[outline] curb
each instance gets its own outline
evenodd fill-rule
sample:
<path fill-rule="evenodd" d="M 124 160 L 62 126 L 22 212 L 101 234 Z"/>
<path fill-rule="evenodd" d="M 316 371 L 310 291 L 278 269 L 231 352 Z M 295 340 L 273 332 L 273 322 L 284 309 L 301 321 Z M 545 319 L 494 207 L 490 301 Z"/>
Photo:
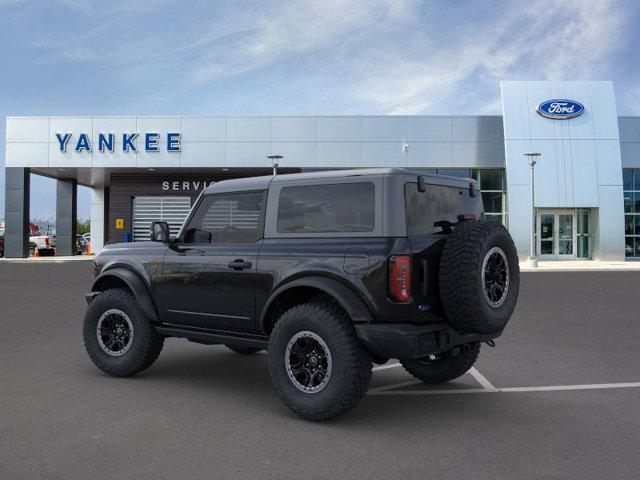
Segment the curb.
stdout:
<path fill-rule="evenodd" d="M 9 264 L 45 264 L 66 263 L 88 261 L 92 260 L 96 257 L 92 256 L 80 255 L 76 257 L 55 257 L 19 258 L 0 258 L 0 264 L 6 263 Z"/>

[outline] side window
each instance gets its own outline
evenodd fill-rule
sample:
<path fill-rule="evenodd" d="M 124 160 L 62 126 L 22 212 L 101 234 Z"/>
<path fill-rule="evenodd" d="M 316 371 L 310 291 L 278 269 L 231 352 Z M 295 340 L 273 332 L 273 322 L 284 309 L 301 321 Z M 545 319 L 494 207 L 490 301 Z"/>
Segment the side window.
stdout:
<path fill-rule="evenodd" d="M 374 230 L 375 206 L 375 188 L 372 182 L 356 182 L 350 183 L 317 185 L 286 187 L 281 190 L 278 206 L 277 227 L 278 233 L 311 233 L 356 232 L 369 232 Z"/>
<path fill-rule="evenodd" d="M 185 230 L 184 243 L 211 243 L 215 244 L 234 243 L 253 243 L 257 241 L 260 235 L 260 221 L 263 209 L 264 195 L 261 191 L 248 193 L 210 195 L 204 198 L 198 207 Z"/>

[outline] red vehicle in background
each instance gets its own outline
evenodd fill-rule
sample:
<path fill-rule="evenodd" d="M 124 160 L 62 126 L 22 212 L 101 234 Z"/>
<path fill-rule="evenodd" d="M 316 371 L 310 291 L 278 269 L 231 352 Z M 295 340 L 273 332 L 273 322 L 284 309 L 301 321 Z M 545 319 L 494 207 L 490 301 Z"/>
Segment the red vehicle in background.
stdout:
<path fill-rule="evenodd" d="M 49 233 L 42 235 L 37 225 L 30 223 L 29 226 L 29 256 L 34 256 L 37 249 L 39 255 L 46 256 L 50 256 L 55 255 L 55 236 L 48 234 Z M 5 231 L 5 226 L 0 224 L 0 257 L 4 257 L 5 237 L 4 239 Z"/>

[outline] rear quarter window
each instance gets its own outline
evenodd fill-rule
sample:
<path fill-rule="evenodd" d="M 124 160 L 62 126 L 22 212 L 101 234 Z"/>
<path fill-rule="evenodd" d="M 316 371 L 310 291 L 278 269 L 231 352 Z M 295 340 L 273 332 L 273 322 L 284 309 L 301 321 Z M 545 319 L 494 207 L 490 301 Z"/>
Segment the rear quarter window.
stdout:
<path fill-rule="evenodd" d="M 286 187 L 281 190 L 278 204 L 277 221 L 277 233 L 305 233 L 370 232 L 374 230 L 375 218 L 375 188 L 373 182 L 354 182 L 350 183 L 313 185 Z"/>
<path fill-rule="evenodd" d="M 483 214 L 481 198 L 478 192 L 475 197 L 470 197 L 468 189 L 438 185 L 426 184 L 426 192 L 419 192 L 417 183 L 405 183 L 405 210 L 407 235 L 411 236 L 437 233 L 441 232 L 441 228 L 433 225 L 438 222 L 445 221 L 453 223 L 458 222 L 458 215 L 467 214 L 473 214 L 478 218 L 482 218 Z"/>

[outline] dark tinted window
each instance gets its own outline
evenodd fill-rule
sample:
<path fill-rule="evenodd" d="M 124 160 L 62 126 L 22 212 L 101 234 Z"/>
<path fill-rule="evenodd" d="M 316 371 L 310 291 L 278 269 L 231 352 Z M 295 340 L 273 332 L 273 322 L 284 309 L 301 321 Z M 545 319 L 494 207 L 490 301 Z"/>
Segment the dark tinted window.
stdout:
<path fill-rule="evenodd" d="M 185 232 L 184 243 L 226 243 L 254 243 L 259 237 L 259 228 L 264 196 L 260 191 L 255 193 L 248 193 L 206 196 L 200 203 Z"/>
<path fill-rule="evenodd" d="M 482 214 L 482 205 L 479 193 L 474 197 L 470 197 L 468 189 L 426 184 L 426 192 L 418 192 L 417 183 L 406 183 L 405 188 L 405 202 L 407 235 L 422 235 L 441 232 L 441 228 L 433 225 L 438 222 L 445 221 L 453 223 L 458 221 L 457 216 L 464 214 L 474 214 L 479 219 Z"/>
<path fill-rule="evenodd" d="M 369 232 L 374 230 L 375 193 L 374 184 L 366 182 L 329 185 L 321 185 L 286 187 L 281 190 L 278 208 L 277 231 L 281 233 L 320 233 L 343 232 Z"/>

